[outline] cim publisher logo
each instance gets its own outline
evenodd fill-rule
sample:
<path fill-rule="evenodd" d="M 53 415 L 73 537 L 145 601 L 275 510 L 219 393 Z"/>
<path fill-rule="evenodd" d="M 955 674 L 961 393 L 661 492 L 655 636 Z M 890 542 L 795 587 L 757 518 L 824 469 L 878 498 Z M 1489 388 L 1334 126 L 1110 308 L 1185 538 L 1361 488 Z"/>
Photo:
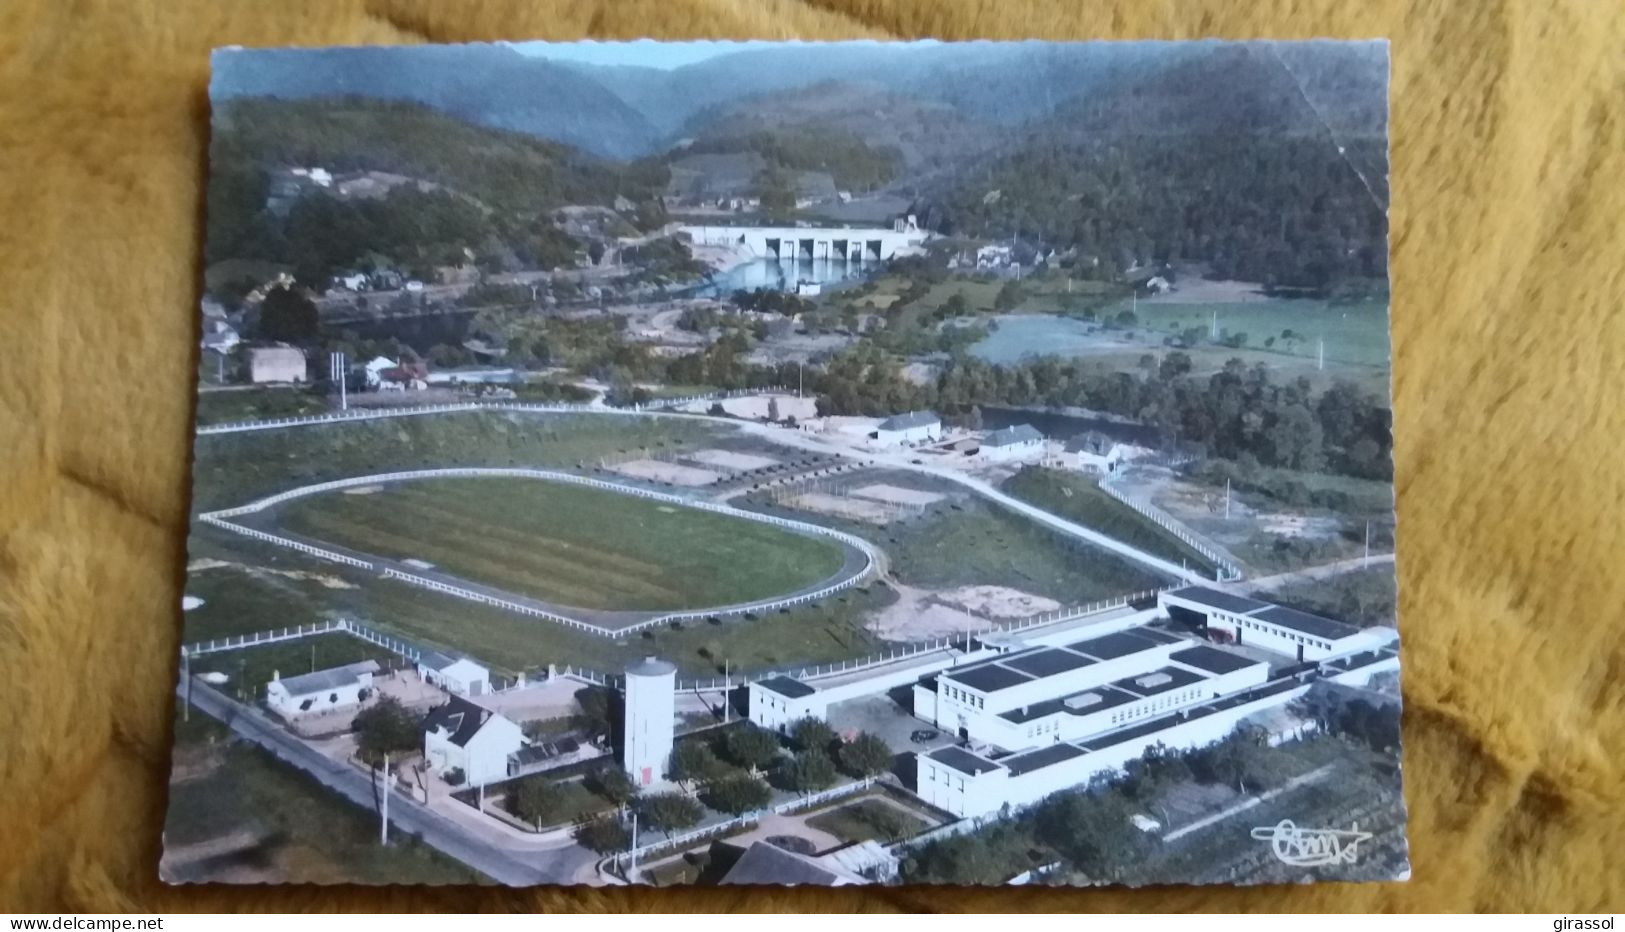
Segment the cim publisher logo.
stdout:
<path fill-rule="evenodd" d="M 1358 844 L 1373 837 L 1371 833 L 1359 831 L 1356 823 L 1348 830 L 1298 828 L 1292 821 L 1284 819 L 1275 825 L 1256 827 L 1251 830 L 1251 838 L 1270 842 L 1275 856 L 1287 865 L 1308 867 L 1342 863 L 1353 864 L 1358 860 Z"/>

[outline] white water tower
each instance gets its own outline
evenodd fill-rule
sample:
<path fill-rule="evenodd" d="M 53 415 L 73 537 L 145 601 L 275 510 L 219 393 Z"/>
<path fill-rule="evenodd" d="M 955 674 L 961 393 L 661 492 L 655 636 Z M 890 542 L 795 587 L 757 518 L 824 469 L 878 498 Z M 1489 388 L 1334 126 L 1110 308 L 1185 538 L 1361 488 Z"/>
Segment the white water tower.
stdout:
<path fill-rule="evenodd" d="M 648 786 L 663 779 L 674 744 L 676 669 L 674 664 L 650 656 L 626 669 L 625 677 L 622 764 L 637 786 Z"/>

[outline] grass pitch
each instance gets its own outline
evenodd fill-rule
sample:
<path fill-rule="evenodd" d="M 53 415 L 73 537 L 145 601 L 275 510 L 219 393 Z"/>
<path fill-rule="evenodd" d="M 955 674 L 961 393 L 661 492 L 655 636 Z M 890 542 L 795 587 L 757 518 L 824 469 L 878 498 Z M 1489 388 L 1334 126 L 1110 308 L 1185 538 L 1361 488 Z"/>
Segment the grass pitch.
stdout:
<path fill-rule="evenodd" d="M 766 524 L 584 486 L 533 479 L 492 477 L 424 479 L 390 485 L 368 494 L 331 493 L 293 500 L 278 511 L 280 525 L 298 534 L 393 559 L 417 559 L 464 578 L 558 604 L 588 609 L 656 611 L 717 606 L 768 598 L 812 586 L 837 574 L 844 562 L 843 550 L 835 543 Z"/>

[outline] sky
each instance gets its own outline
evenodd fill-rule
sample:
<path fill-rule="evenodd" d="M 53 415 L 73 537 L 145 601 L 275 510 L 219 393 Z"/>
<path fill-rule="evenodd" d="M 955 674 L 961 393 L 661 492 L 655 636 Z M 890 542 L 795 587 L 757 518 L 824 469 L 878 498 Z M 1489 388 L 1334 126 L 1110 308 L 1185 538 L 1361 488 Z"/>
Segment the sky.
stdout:
<path fill-rule="evenodd" d="M 782 43 L 763 41 L 724 42 L 720 41 L 666 42 L 645 39 L 626 42 L 606 42 L 588 41 L 568 43 L 530 42 L 511 43 L 514 49 L 525 55 L 599 65 L 620 66 L 628 65 L 670 70 L 735 52 L 772 47 Z"/>

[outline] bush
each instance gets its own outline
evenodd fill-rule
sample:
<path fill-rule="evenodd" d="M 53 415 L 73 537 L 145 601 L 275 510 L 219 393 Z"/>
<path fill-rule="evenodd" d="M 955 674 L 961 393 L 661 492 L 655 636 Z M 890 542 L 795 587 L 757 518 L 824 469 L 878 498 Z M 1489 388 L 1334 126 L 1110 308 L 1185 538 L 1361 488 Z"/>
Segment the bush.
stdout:
<path fill-rule="evenodd" d="M 708 785 L 702 796 L 706 805 L 718 811 L 736 815 L 760 809 L 766 806 L 771 797 L 771 791 L 766 783 L 754 776 L 738 775 L 717 780 Z"/>

